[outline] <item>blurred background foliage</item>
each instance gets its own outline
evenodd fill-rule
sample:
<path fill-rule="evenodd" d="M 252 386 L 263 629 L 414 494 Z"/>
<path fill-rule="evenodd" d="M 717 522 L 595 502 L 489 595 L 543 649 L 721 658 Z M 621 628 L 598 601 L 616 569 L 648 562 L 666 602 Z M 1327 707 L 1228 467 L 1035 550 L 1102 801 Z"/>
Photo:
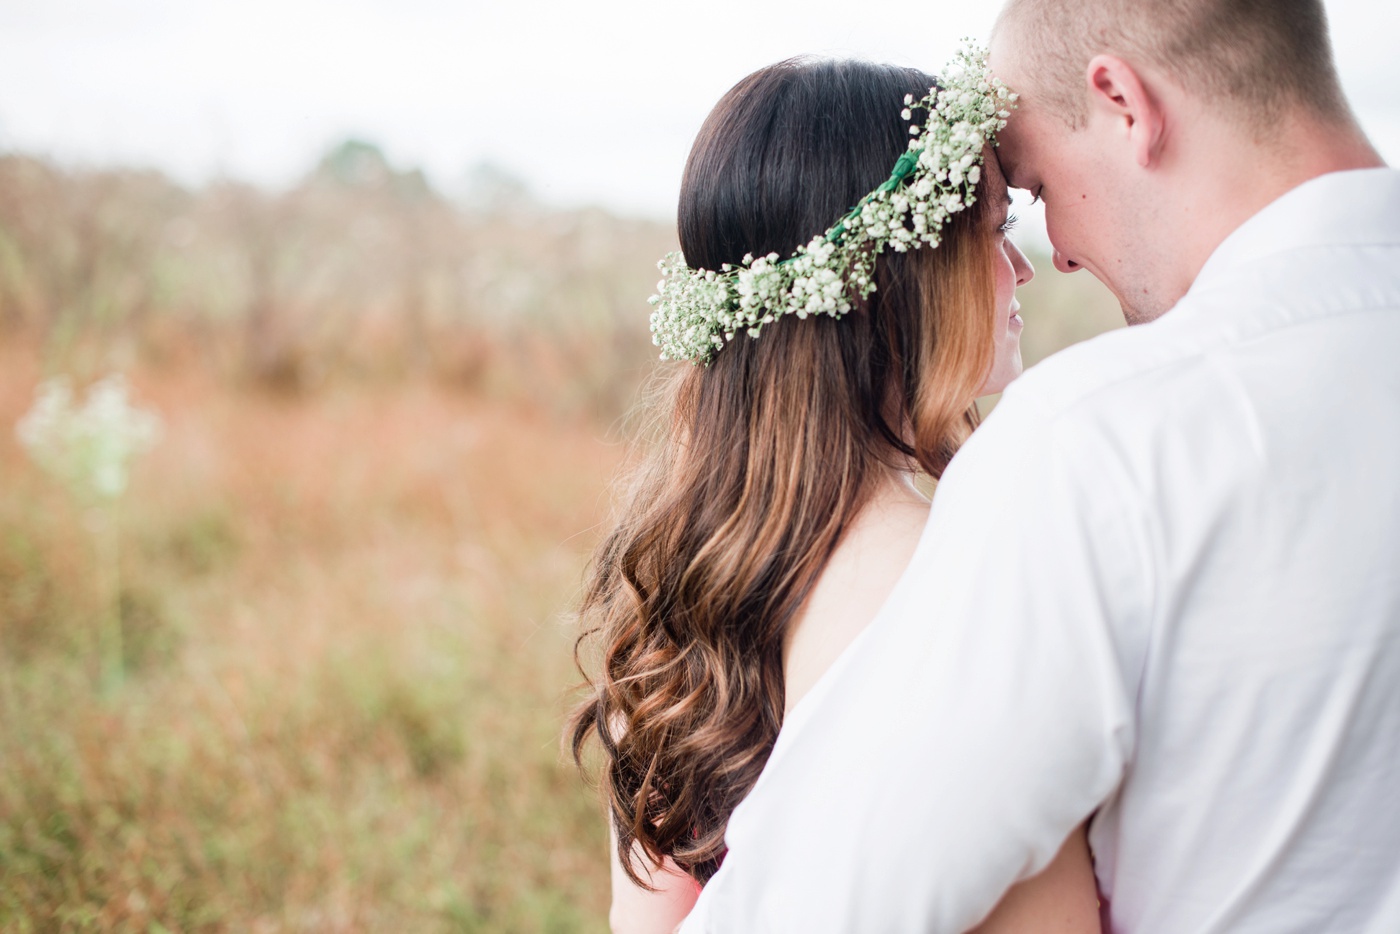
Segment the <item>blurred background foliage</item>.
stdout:
<path fill-rule="evenodd" d="M 531 201 L 524 183 L 489 165 L 478 166 L 465 193 L 453 202 L 433 191 L 420 171 L 395 169 L 373 144 L 349 139 L 326 154 L 315 169 L 289 190 L 272 192 L 229 181 L 190 191 L 155 171 L 66 169 L 22 155 L 0 156 L 0 326 L 41 339 L 48 366 L 86 370 L 113 362 L 198 357 L 202 366 L 292 394 L 311 389 L 329 376 L 379 379 L 425 374 L 470 389 L 572 409 L 618 409 L 648 355 L 646 330 L 635 326 L 659 255 L 672 245 L 672 231 L 656 222 L 626 220 L 595 209 L 548 211 Z"/>
<path fill-rule="evenodd" d="M 485 164 L 464 193 L 450 199 L 361 139 L 333 147 L 297 185 L 274 192 L 227 180 L 189 189 L 154 171 L 76 169 L 21 155 L 0 155 L 0 705 L 0 930 L 600 931 L 606 927 L 606 833 L 596 797 L 559 753 L 558 732 L 575 683 L 569 611 L 608 505 L 607 483 L 627 455 L 622 419 L 656 365 L 645 322 L 658 258 L 675 245 L 672 226 L 591 209 L 554 210 L 532 200 L 528 182 Z M 12 432 L 42 378 L 61 372 L 87 383 L 115 369 L 127 373 L 136 401 L 161 413 L 164 440 L 137 465 L 123 512 L 119 609 L 127 678 L 117 693 L 98 689 L 95 620 L 104 612 L 83 515 L 25 457 Z M 1116 306 L 1088 276 L 1059 276 L 1037 255 L 1040 277 L 1022 292 L 1027 362 L 1119 323 Z"/>

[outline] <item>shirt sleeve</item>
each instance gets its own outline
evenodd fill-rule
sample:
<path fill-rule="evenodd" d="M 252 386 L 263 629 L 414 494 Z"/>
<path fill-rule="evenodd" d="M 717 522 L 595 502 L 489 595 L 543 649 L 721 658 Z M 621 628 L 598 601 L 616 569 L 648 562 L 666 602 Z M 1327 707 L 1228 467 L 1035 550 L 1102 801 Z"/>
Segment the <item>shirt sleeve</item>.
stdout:
<path fill-rule="evenodd" d="M 1143 503 L 1115 443 L 1089 416 L 1047 415 L 1032 399 L 1008 396 L 954 461 L 935 495 L 929 525 L 906 573 L 874 621 L 790 715 L 762 777 L 729 822 L 725 865 L 707 886 L 682 932 L 963 932 L 987 916 L 1010 886 L 1047 866 L 1070 832 L 1114 792 L 1134 747 L 1134 703 L 1152 617 L 1153 565 Z"/>

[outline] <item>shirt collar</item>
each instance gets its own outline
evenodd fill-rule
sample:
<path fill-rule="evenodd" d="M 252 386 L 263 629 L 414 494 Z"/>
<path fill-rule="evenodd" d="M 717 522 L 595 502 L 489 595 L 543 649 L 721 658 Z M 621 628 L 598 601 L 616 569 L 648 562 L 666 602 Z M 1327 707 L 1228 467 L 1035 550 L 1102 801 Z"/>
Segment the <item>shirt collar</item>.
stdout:
<path fill-rule="evenodd" d="M 1189 291 L 1195 291 L 1214 279 L 1250 262 L 1300 247 L 1385 244 L 1400 244 L 1400 171 L 1386 167 L 1331 172 L 1309 180 L 1280 196 L 1231 233 L 1210 255 Z"/>

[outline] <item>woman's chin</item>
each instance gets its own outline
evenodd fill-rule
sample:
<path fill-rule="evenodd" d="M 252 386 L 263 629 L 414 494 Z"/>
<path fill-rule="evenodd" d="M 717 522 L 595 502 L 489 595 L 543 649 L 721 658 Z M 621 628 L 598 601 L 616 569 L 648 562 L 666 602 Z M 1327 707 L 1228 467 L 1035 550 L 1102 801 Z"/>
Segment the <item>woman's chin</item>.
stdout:
<path fill-rule="evenodd" d="M 978 393 L 979 397 L 999 394 L 1005 390 L 1010 383 L 1020 376 L 1023 371 L 1022 361 L 1018 345 L 1013 354 L 1007 360 L 999 359 L 995 362 L 993 370 Z"/>

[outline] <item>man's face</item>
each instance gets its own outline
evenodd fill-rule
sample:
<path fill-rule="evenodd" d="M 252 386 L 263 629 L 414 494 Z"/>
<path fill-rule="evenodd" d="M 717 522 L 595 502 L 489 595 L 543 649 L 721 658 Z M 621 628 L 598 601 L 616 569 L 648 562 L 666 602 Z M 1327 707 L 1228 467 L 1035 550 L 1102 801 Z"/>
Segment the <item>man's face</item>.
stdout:
<path fill-rule="evenodd" d="M 1029 191 L 1044 202 L 1047 231 L 1054 249 L 1054 265 L 1063 273 L 1085 268 L 1108 287 L 1118 299 L 1130 325 L 1158 317 L 1146 264 L 1153 251 L 1141 239 L 1150 228 L 1133 203 L 1130 179 L 1125 178 L 1120 155 L 1105 134 L 1112 129 L 1097 125 L 1092 115 L 1086 127 L 1072 130 L 1061 116 L 1036 100 L 1034 82 L 1023 79 L 1021 65 L 1029 60 L 1018 54 L 1014 29 L 1001 29 L 993 38 L 989 58 L 991 68 L 1020 98 L 1006 128 L 998 134 L 998 157 L 1009 185 Z"/>

